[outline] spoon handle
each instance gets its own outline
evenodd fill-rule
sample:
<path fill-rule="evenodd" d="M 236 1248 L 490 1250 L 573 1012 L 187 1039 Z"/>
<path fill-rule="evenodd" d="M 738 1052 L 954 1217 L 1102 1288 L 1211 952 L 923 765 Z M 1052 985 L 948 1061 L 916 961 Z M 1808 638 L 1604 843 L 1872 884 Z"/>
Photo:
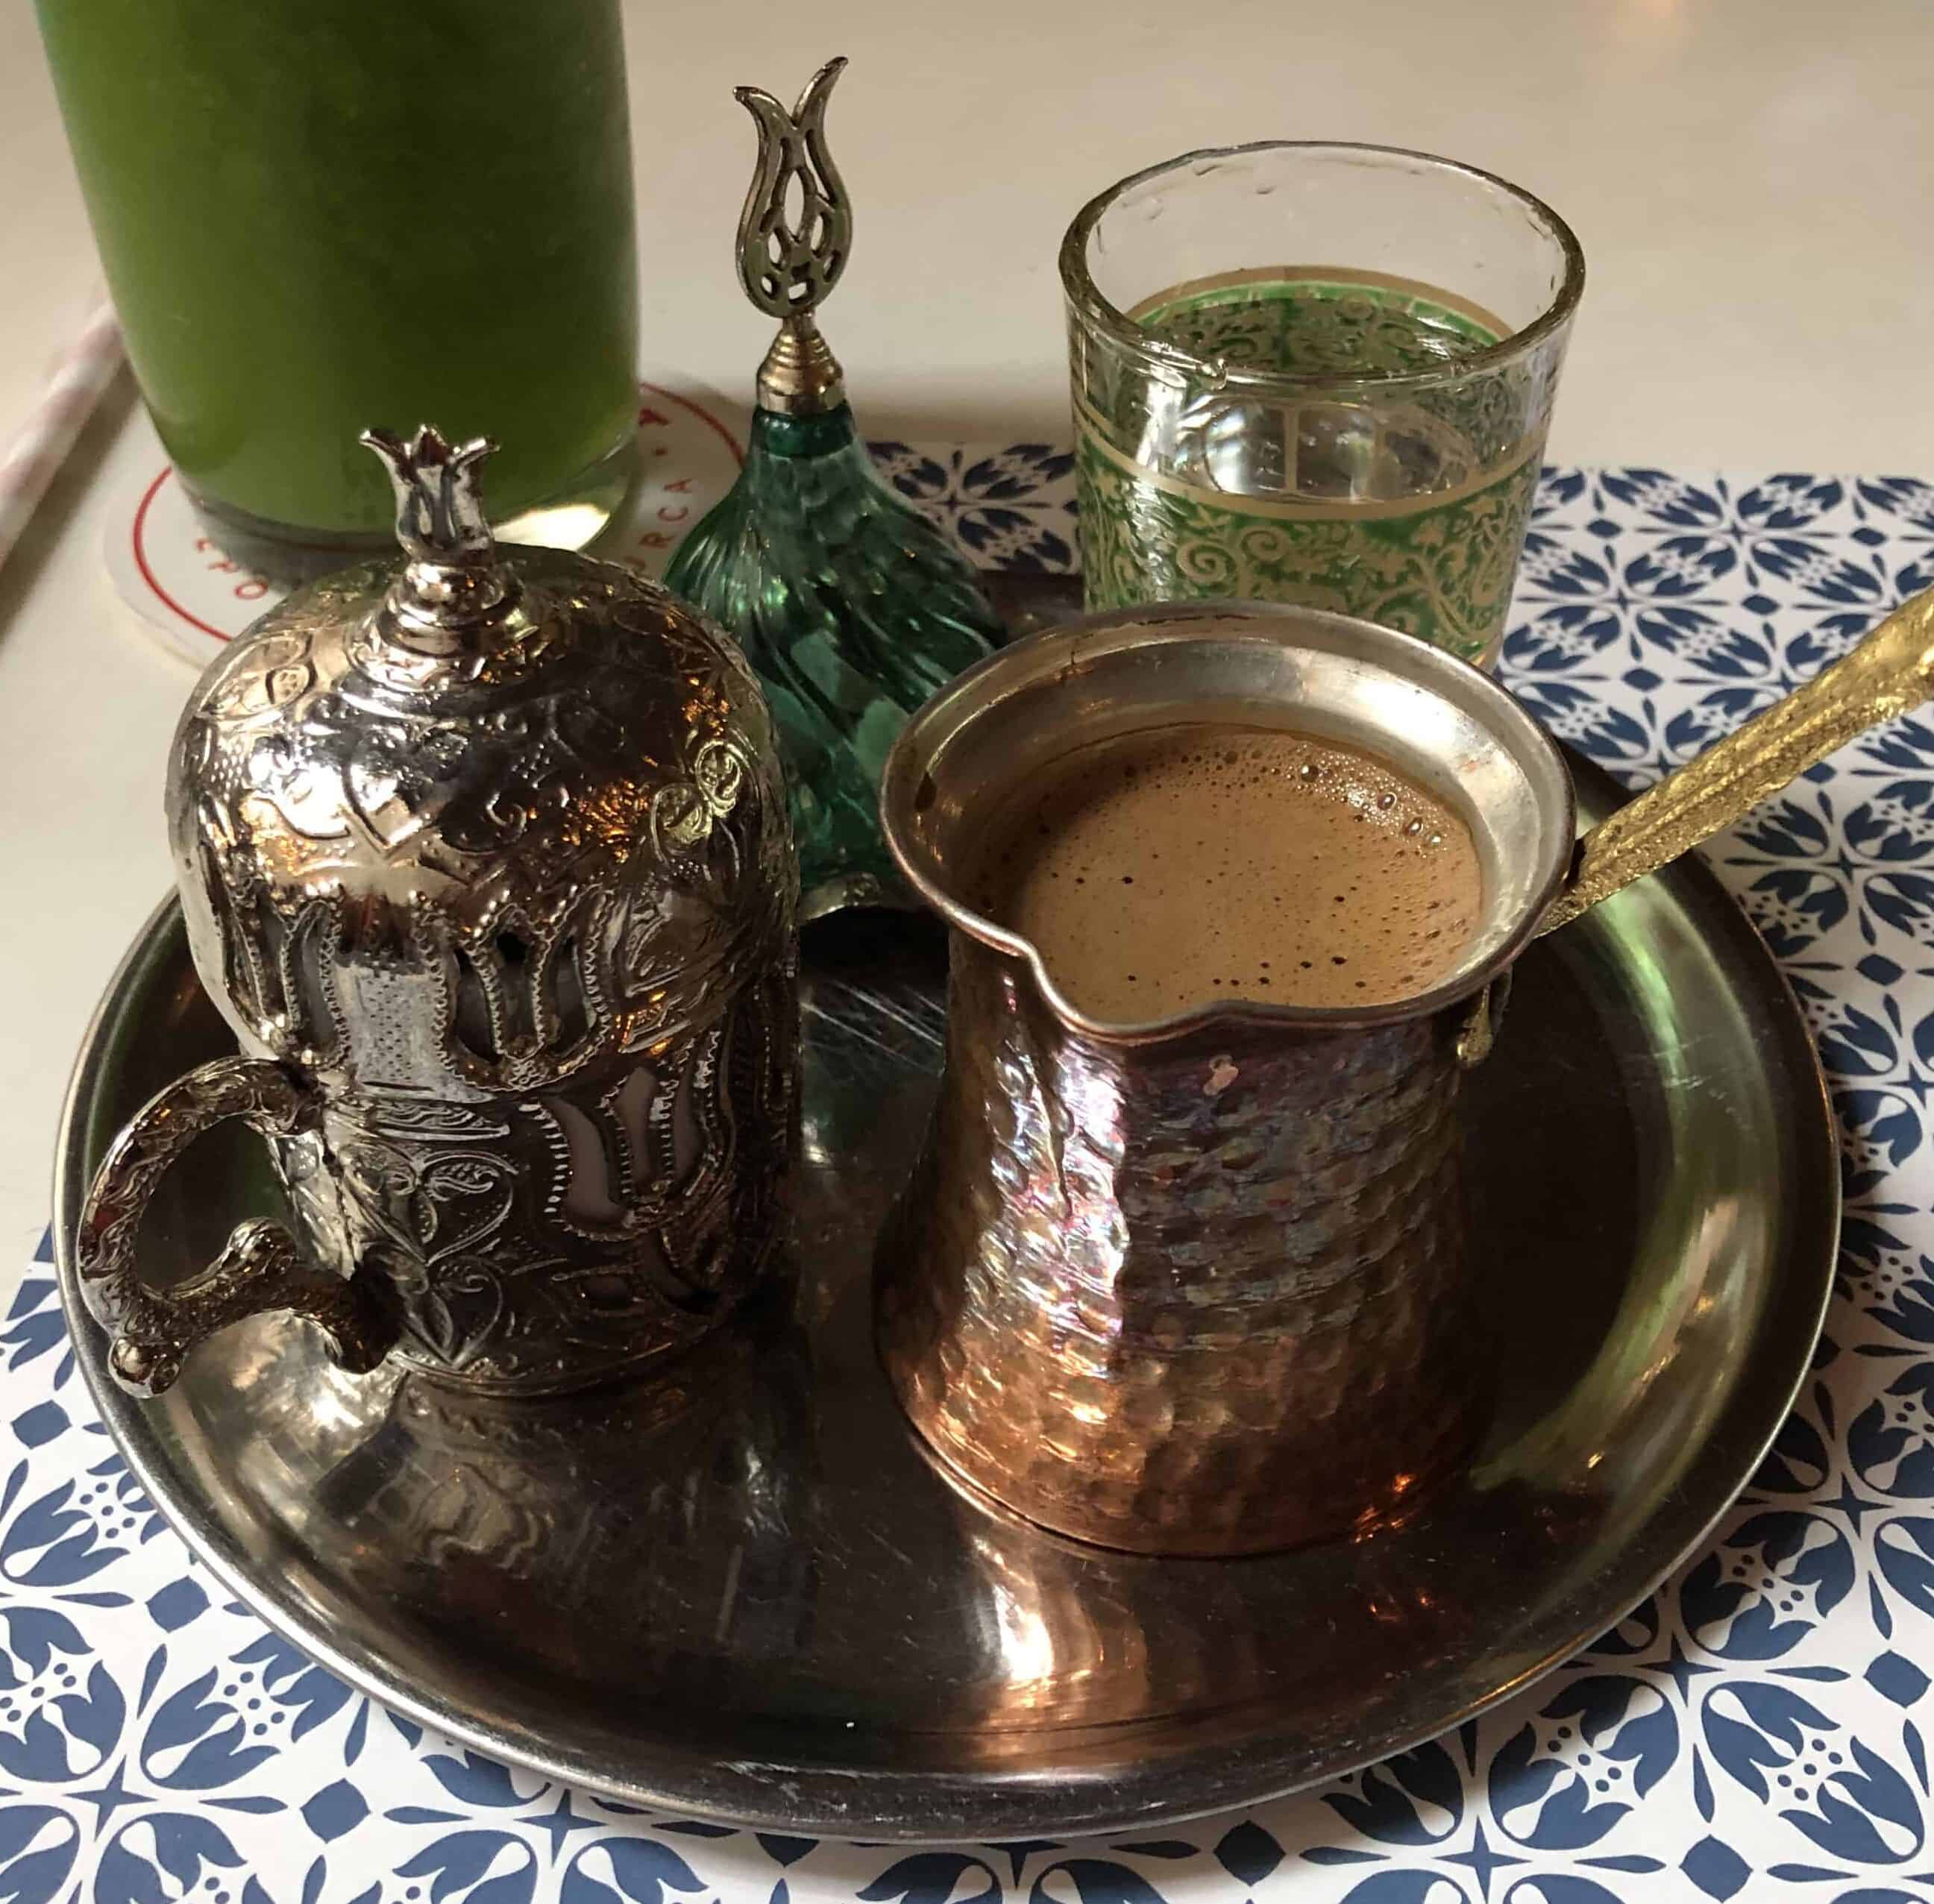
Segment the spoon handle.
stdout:
<path fill-rule="evenodd" d="M 1934 589 L 1899 606 L 1843 658 L 1646 790 L 1592 831 L 1579 845 L 1570 882 L 1550 908 L 1539 927 L 1541 935 L 1565 925 L 1627 885 L 1665 865 L 1736 821 L 1858 734 L 1912 710 L 1934 694 Z"/>

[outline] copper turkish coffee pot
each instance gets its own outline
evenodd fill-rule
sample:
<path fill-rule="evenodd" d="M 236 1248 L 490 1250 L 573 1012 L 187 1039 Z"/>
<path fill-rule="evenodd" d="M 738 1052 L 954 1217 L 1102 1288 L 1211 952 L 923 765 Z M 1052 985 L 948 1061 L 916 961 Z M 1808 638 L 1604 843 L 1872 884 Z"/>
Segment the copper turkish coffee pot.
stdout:
<path fill-rule="evenodd" d="M 1044 1526 L 1106 1545 L 1153 1553 L 1239 1554 L 1371 1528 L 1400 1516 L 1466 1456 L 1483 1421 L 1481 1357 L 1463 1251 L 1457 1097 L 1462 1076 L 1490 1051 L 1513 964 L 1527 945 L 1717 832 L 1861 731 L 1911 710 L 1934 691 L 1934 592 L 1901 607 L 1849 655 L 1576 841 L 1573 787 L 1556 743 L 1510 694 L 1477 670 L 1409 636 L 1331 613 L 1254 603 L 1165 604 L 1091 617 L 1023 640 L 967 671 L 915 716 L 887 760 L 881 792 L 885 836 L 907 878 L 951 928 L 945 1076 L 923 1158 L 881 1246 L 876 1294 L 881 1354 L 909 1418 L 954 1475 Z M 1484 882 L 1480 917 L 1460 964 L 1427 993 L 1383 1005 L 1327 1009 L 1230 999 L 1139 1023 L 1099 1021 L 1070 1003 L 1029 941 L 977 911 L 968 897 L 985 821 L 1011 791 L 1075 747 L 1183 720 L 1285 725 L 1378 753 L 1457 811 L 1471 827 Z"/>

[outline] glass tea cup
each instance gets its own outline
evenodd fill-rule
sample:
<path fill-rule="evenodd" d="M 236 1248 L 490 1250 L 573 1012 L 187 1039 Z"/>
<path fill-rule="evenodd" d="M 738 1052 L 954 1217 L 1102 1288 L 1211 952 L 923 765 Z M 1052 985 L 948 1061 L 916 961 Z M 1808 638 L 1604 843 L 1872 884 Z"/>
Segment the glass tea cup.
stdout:
<path fill-rule="evenodd" d="M 1526 191 L 1478 170 L 1420 153 L 1352 144 L 1273 142 L 1192 153 L 1129 177 L 1091 201 L 1070 226 L 1059 258 L 1068 318 L 1083 574 L 1091 610 L 1164 600 L 1236 597 L 1285 601 L 1363 616 L 1487 665 L 1500 645 L 1571 320 L 1583 287 L 1583 255 L 1562 219 Z"/>

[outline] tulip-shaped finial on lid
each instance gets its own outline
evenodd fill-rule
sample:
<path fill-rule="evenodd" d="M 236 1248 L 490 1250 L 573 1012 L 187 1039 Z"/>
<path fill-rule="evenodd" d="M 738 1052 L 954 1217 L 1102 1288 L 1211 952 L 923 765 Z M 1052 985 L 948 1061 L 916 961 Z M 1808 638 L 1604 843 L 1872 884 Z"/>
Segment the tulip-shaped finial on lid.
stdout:
<path fill-rule="evenodd" d="M 820 334 L 812 315 L 839 279 L 849 255 L 851 234 L 851 202 L 825 143 L 824 113 L 831 89 L 848 62 L 837 56 L 815 73 L 790 114 L 772 93 L 749 85 L 734 90 L 758 125 L 758 147 L 755 173 L 740 216 L 737 234 L 739 276 L 754 306 L 782 321 L 781 329 L 758 372 L 758 394 L 761 407 L 788 414 L 815 414 L 836 408 L 845 399 L 842 369 Z"/>
<path fill-rule="evenodd" d="M 409 560 L 387 592 L 387 616 L 402 630 L 418 638 L 432 630 L 454 631 L 498 619 L 517 594 L 510 573 L 500 565 L 480 494 L 480 466 L 497 446 L 486 437 L 454 445 L 432 426 L 423 424 L 409 440 L 375 428 L 362 432 L 360 441 L 381 459 L 396 495 L 396 534 Z"/>

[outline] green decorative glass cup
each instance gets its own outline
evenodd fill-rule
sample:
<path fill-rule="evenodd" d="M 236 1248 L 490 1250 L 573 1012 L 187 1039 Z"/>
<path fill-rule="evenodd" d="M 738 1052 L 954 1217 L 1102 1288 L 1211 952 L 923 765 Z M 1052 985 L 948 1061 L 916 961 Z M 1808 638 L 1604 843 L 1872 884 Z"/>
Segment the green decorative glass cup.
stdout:
<path fill-rule="evenodd" d="M 1234 597 L 1286 601 L 1354 614 L 1417 635 L 1481 665 L 1492 661 L 1501 642 L 1571 323 L 1583 286 L 1583 252 L 1564 221 L 1536 198 L 1490 173 L 1426 155 L 1357 144 L 1273 142 L 1190 154 L 1123 180 L 1083 208 L 1064 240 L 1059 263 L 1068 310 L 1084 591 L 1091 610 L 1176 598 Z"/>

